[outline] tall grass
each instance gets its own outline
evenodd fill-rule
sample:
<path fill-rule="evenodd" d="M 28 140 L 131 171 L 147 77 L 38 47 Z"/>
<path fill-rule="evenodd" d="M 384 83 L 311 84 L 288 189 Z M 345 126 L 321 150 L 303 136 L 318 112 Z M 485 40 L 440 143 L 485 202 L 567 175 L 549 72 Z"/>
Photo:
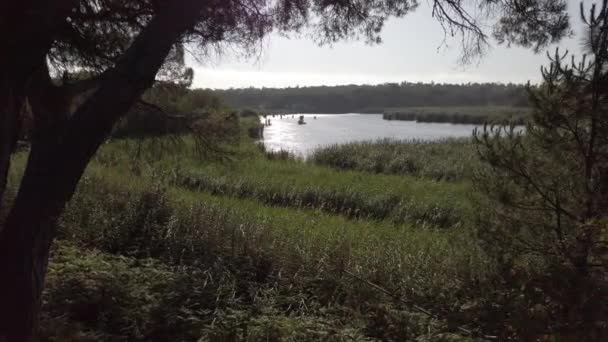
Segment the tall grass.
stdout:
<path fill-rule="evenodd" d="M 160 179 L 167 184 L 196 191 L 245 199 L 253 199 L 269 205 L 297 208 L 312 208 L 353 218 L 386 219 L 398 223 L 428 224 L 443 227 L 451 227 L 463 224 L 470 218 L 470 207 L 466 197 L 470 187 L 467 183 L 449 183 L 392 175 L 372 175 L 366 172 L 350 171 L 337 171 L 295 159 L 279 160 L 270 160 L 253 145 L 244 144 L 236 154 L 233 162 L 202 161 L 185 154 L 181 156 L 178 151 L 146 163 L 137 170 L 141 174 Z M 109 144 L 97 159 L 102 164 L 129 172 L 132 165 L 125 157 L 125 146 Z"/>
<path fill-rule="evenodd" d="M 448 139 L 437 141 L 404 141 L 389 139 L 385 139 L 374 141 L 349 143 L 324 147 L 318 149 L 313 152 L 309 160 L 318 165 L 328 166 L 340 170 L 357 170 L 366 172 L 414 176 L 436 180 L 453 181 L 458 181 L 470 179 L 475 170 L 479 166 L 479 162 L 476 151 L 471 139 L 459 138 L 461 139 Z"/>
<path fill-rule="evenodd" d="M 240 327 L 251 325 L 254 335 L 266 331 L 256 319 L 265 318 L 269 325 L 286 324 L 278 334 L 283 337 L 301 333 L 305 341 L 335 334 L 337 340 L 347 340 L 351 333 L 358 341 L 373 338 L 400 340 L 452 331 L 445 322 L 415 312 L 399 298 L 407 298 L 438 313 L 450 312 L 457 322 L 463 322 L 469 313 L 460 308 L 476 300 L 466 290 L 490 276 L 490 266 L 465 227 L 451 231 L 394 224 L 386 221 L 354 220 L 316 210 L 269 207 L 252 200 L 210 195 L 181 188 L 158 186 L 151 177 L 129 182 L 120 171 L 92 165 L 61 221 L 59 250 L 52 261 L 46 313 L 47 326 L 60 324 L 66 317 L 103 334 L 125 329 L 133 340 L 149 339 L 152 333 L 190 334 L 211 338 L 224 329 L 232 329 L 238 337 Z M 81 304 L 95 301 L 112 320 L 102 327 L 62 299 L 76 291 L 73 300 Z M 347 271 L 397 294 L 398 298 L 392 298 L 351 277 Z M 180 272 L 195 274 L 200 286 L 179 276 Z M 187 310 L 175 320 L 168 317 L 179 309 Z M 127 325 L 127 320 L 136 318 L 137 327 Z M 312 332 L 295 323 L 300 319 Z M 221 330 L 213 324 L 227 324 Z"/>
<path fill-rule="evenodd" d="M 208 192 L 212 194 L 254 199 L 266 204 L 286 207 L 319 209 L 348 217 L 376 219 L 380 220 L 387 219 L 397 223 L 406 222 L 450 227 L 463 222 L 468 216 L 468 206 L 464 198 L 468 189 L 464 184 L 442 184 L 430 181 L 419 181 L 409 178 L 392 176 L 372 177 L 368 174 L 359 172 L 336 172 L 320 167 L 292 161 L 269 161 L 258 158 L 253 158 L 240 163 L 224 165 L 210 164 L 195 168 L 179 169 L 173 176 L 173 184 L 193 190 Z"/>
<path fill-rule="evenodd" d="M 474 233 L 466 223 L 471 220 L 466 183 L 440 182 L 405 176 L 377 175 L 355 171 L 339 171 L 295 160 L 269 160 L 252 144 L 242 144 L 233 151 L 233 162 L 201 158 L 191 151 L 192 141 L 185 137 L 181 146 L 163 154 L 126 141 L 107 143 L 89 166 L 59 224 L 58 241 L 52 253 L 42 315 L 43 341 L 150 340 L 257 341 L 316 340 L 359 341 L 384 340 L 467 340 L 454 327 L 460 325 L 486 326 L 493 310 L 485 287 L 493 278 L 493 266 L 475 242 Z M 10 190 L 13 194 L 27 156 L 22 152 L 15 157 L 10 179 Z M 140 159 L 132 160 L 132 151 L 143 148 Z M 413 304 L 435 313 L 430 316 L 415 308 Z"/>

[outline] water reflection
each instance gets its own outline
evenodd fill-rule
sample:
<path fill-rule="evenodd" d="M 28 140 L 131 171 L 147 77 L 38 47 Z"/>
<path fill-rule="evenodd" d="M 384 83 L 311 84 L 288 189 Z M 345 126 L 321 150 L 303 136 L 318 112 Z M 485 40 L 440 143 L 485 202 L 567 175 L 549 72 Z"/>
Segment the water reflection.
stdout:
<path fill-rule="evenodd" d="M 264 143 L 268 149 L 277 150 L 281 149 L 290 151 L 302 156 L 306 156 L 317 147 L 333 144 L 367 140 L 374 140 L 383 138 L 433 140 L 449 137 L 470 137 L 476 125 L 471 125 L 440 123 L 418 123 L 410 121 L 391 121 L 383 120 L 381 114 L 300 114 L 294 115 L 283 115 L 282 119 L 278 116 L 270 117 L 272 125 L 264 129 Z M 300 115 L 304 115 L 304 124 L 298 124 Z"/>

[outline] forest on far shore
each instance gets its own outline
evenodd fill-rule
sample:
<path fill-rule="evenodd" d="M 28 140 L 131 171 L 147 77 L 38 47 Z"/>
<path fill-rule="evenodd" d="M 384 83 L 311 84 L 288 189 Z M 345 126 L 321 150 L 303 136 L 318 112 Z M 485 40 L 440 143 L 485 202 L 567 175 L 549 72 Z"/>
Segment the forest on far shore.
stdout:
<path fill-rule="evenodd" d="M 436 107 L 447 106 L 505 106 L 524 107 L 528 106 L 528 98 L 525 85 L 518 84 L 484 83 L 451 84 L 431 83 L 417 83 L 404 82 L 400 83 L 388 83 L 377 85 L 359 85 L 325 86 L 278 88 L 246 88 L 219 90 L 212 91 L 228 105 L 234 108 L 248 108 L 265 111 L 274 112 L 342 113 L 352 112 L 369 113 L 381 113 L 390 108 L 432 106 Z"/>

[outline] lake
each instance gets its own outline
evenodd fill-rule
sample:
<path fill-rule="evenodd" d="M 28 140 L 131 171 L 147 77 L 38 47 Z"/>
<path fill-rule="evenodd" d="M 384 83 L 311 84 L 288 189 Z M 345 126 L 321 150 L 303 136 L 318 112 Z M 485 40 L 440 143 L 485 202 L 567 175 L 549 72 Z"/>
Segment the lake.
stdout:
<path fill-rule="evenodd" d="M 440 123 L 420 123 L 409 121 L 383 120 L 381 114 L 296 114 L 292 119 L 292 115 L 284 115 L 282 120 L 278 115 L 274 117 L 269 116 L 272 125 L 264 128 L 264 143 L 269 150 L 287 150 L 301 156 L 307 156 L 316 148 L 327 145 L 386 138 L 405 140 L 417 139 L 422 140 L 434 140 L 451 137 L 470 137 L 476 125 Z M 297 123 L 299 115 L 304 115 L 305 125 L 301 125 Z"/>

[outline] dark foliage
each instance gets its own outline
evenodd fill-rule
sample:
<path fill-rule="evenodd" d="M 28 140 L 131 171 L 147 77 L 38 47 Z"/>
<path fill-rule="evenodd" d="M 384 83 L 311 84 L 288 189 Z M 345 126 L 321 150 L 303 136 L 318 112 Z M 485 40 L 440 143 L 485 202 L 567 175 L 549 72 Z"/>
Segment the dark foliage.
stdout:
<path fill-rule="evenodd" d="M 582 17 L 588 27 L 586 42 L 590 57 L 583 56 L 579 62 L 558 51 L 551 57 L 551 65 L 543 70 L 544 83 L 537 89 L 530 89 L 530 98 L 533 105 L 533 120 L 527 126 L 525 134 L 515 132 L 512 127 L 488 127 L 476 134 L 479 152 L 484 165 L 476 183 L 485 196 L 482 201 L 479 233 L 489 252 L 499 261 L 506 287 L 504 297 L 506 311 L 513 310 L 511 322 L 516 334 L 530 340 L 546 334 L 563 340 L 605 340 L 608 335 L 606 323 L 608 312 L 605 299 L 608 294 L 608 249 L 606 243 L 608 231 L 608 95 L 608 0 L 599 8 L 593 5 L 589 14 L 581 10 Z"/>

